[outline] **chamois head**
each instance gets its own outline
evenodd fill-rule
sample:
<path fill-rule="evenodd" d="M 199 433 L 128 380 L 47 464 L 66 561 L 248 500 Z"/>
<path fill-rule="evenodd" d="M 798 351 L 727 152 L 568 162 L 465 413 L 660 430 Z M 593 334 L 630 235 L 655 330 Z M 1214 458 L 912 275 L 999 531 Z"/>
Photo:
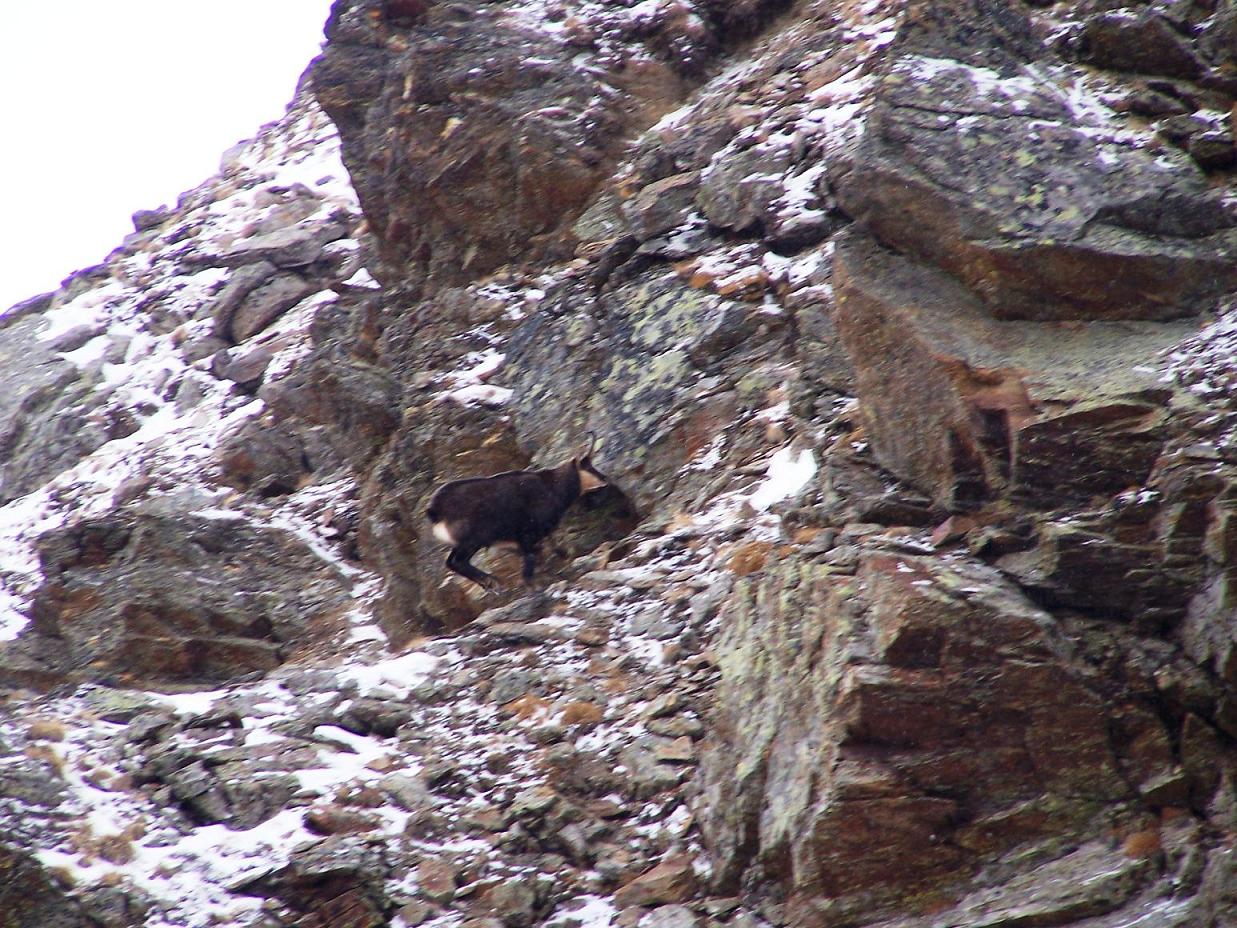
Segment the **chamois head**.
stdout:
<path fill-rule="evenodd" d="M 608 485 L 608 479 L 592 465 L 591 456 L 595 446 L 595 433 L 590 432 L 588 444 L 581 454 L 573 458 L 580 484 L 581 493 L 588 493 L 602 488 Z"/>

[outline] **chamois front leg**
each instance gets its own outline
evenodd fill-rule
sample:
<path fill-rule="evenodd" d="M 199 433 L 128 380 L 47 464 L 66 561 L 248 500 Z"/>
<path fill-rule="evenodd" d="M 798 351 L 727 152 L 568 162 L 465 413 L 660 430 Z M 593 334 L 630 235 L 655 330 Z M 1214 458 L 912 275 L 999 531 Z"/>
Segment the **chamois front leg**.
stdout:
<path fill-rule="evenodd" d="M 490 574 L 474 566 L 470 561 L 479 549 L 473 548 L 456 547 L 451 550 L 446 559 L 445 563 L 448 569 L 472 581 L 488 591 L 496 591 L 499 586 L 497 579 Z"/>

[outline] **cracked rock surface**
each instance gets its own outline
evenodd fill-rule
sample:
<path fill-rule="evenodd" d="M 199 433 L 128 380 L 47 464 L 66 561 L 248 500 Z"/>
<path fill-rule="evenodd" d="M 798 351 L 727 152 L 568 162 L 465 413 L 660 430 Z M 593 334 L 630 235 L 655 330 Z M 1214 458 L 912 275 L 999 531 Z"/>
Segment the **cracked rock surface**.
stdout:
<path fill-rule="evenodd" d="M 106 260 L 0 315 L 0 922 L 22 928 L 601 928 L 1219 927 L 1237 923 L 1237 610 L 1237 301 L 1232 4 L 875 0 L 867 3 L 682 0 L 338 0 L 325 44 L 284 117 L 226 155 L 218 173 L 168 207 L 135 213 L 135 230 Z M 521 560 L 498 546 L 476 557 L 504 586 L 488 595 L 447 570 L 423 509 L 443 480 L 561 464 L 593 435 L 608 487 L 579 501 L 543 547 L 533 589 L 519 587 Z"/>

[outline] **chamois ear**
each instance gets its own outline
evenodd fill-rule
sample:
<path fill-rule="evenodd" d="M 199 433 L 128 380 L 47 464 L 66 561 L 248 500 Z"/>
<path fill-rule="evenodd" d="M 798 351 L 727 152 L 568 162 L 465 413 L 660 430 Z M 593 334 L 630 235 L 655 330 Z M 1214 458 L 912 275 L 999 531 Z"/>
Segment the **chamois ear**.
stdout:
<path fill-rule="evenodd" d="M 588 435 L 588 443 L 586 447 L 579 456 L 580 460 L 588 461 L 590 459 L 596 444 L 596 436 L 594 432 L 590 432 Z"/>

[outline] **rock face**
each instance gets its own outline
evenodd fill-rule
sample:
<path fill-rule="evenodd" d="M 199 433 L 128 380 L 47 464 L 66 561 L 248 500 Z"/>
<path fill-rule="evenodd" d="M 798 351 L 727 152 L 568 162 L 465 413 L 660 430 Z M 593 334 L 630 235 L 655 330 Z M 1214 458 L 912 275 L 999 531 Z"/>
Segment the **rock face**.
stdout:
<path fill-rule="evenodd" d="M 460 2 L 339 0 L 327 25 L 328 42 L 285 118 L 225 157 L 220 174 L 168 207 L 135 213 L 135 233 L 100 265 L 0 317 L 0 683 L 8 688 L 0 741 L 0 923 L 22 925 L 322 926 L 940 928 L 947 925 L 1197 928 L 1237 923 L 1237 610 L 1237 208 L 1232 5 L 974 2 Z M 592 434 L 609 487 L 577 504 L 544 546 L 532 591 L 518 587 L 521 562 L 498 546 L 476 557 L 508 587 L 489 595 L 447 571 L 423 510 L 441 481 L 567 461 Z"/>
<path fill-rule="evenodd" d="M 66 670 L 75 678 L 88 666 L 88 679 L 107 677 L 161 681 L 207 682 L 277 667 L 288 644 L 305 635 L 313 625 L 325 625 L 344 608 L 346 579 L 322 571 L 314 554 L 290 533 L 259 529 L 223 514 L 120 513 L 104 518 L 80 521 L 69 528 L 50 532 L 39 538 L 40 567 L 46 581 L 33 597 L 32 631 L 64 643 Z M 219 571 L 230 577 L 226 586 L 215 581 Z"/>
<path fill-rule="evenodd" d="M 328 46 L 314 73 L 318 97 L 348 142 L 344 155 L 377 236 L 384 263 L 403 279 L 451 284 L 471 280 L 506 263 L 570 256 L 569 229 L 632 136 L 681 103 L 689 85 L 717 58 L 722 48 L 752 31 L 780 2 L 759 0 L 739 4 L 671 3 L 628 9 L 585 3 L 558 4 L 553 10 L 472 2 L 451 4 L 425 3 L 414 17 L 401 6 L 369 0 L 337 9 L 327 26 Z"/>

